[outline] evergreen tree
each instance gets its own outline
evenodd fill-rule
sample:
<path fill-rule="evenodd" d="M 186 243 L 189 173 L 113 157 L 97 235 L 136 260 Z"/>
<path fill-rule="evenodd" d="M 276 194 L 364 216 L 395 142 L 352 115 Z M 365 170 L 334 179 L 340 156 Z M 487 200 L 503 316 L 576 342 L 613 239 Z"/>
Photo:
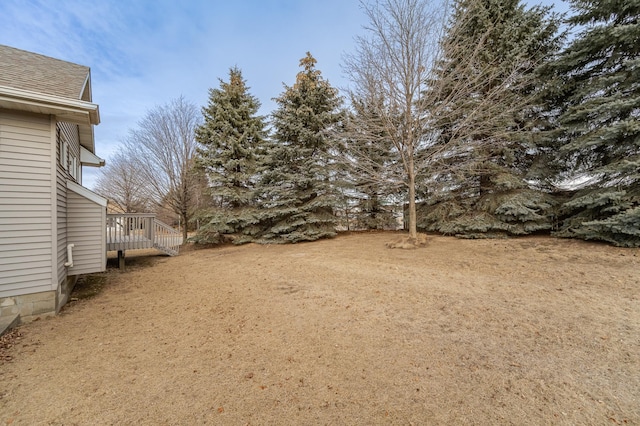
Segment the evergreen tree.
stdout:
<path fill-rule="evenodd" d="M 216 205 L 201 214 L 199 218 L 203 225 L 195 239 L 199 241 L 218 242 L 222 234 L 234 234 L 234 243 L 248 242 L 257 231 L 254 224 L 255 186 L 258 158 L 265 142 L 266 135 L 264 118 L 257 115 L 261 103 L 250 92 L 239 68 L 234 67 L 229 70 L 229 82 L 220 79 L 220 88 L 209 90 L 209 105 L 203 109 L 204 123 L 196 130 L 196 139 L 199 144 L 197 162 L 208 178 L 211 195 Z"/>
<path fill-rule="evenodd" d="M 555 65 L 563 80 L 558 97 L 564 100 L 561 122 L 563 144 L 561 151 L 572 173 L 569 177 L 586 180 L 582 187 L 562 208 L 566 216 L 557 235 L 607 241 L 620 246 L 640 246 L 640 28 L 640 0 L 572 0 L 572 8 L 576 14 L 569 19 L 570 23 L 583 29 L 563 53 Z"/>
<path fill-rule="evenodd" d="M 422 245 L 422 239 L 417 236 L 416 196 L 417 184 L 420 174 L 420 166 L 417 162 L 417 156 L 428 138 L 424 138 L 425 117 L 421 100 L 425 81 L 439 52 L 438 40 L 440 36 L 447 4 L 436 0 L 377 0 L 370 2 L 361 1 L 362 9 L 369 19 L 365 35 L 356 38 L 355 52 L 345 57 L 344 69 L 352 84 L 349 94 L 358 99 L 376 99 L 366 106 L 376 111 L 367 121 L 366 116 L 355 116 L 359 121 L 350 132 L 349 138 L 366 144 L 383 145 L 390 141 L 401 172 L 388 175 L 404 189 L 403 200 L 406 205 L 406 221 L 409 234 L 406 244 L 417 246 Z"/>
<path fill-rule="evenodd" d="M 278 106 L 271 119 L 274 131 L 273 140 L 261 168 L 259 225 L 262 230 L 258 238 L 259 242 L 274 243 L 308 241 L 334 236 L 336 219 L 333 213 L 335 199 L 330 162 L 330 150 L 332 145 L 329 135 L 331 128 L 337 125 L 340 119 L 338 109 L 340 102 L 337 91 L 321 76 L 321 72 L 315 68 L 316 60 L 308 53 L 299 63 L 303 69 L 297 74 L 296 83 L 290 87 L 286 86 L 283 94 L 276 99 Z"/>
<path fill-rule="evenodd" d="M 344 166 L 350 199 L 353 203 L 353 216 L 357 229 L 387 229 L 396 227 L 393 208 L 391 201 L 394 197 L 400 199 L 403 176 L 403 168 L 394 152 L 394 146 L 391 138 L 385 135 L 384 118 L 379 115 L 382 106 L 372 107 L 372 103 L 383 103 L 376 95 L 371 99 L 356 98 L 352 96 L 351 103 L 351 110 L 346 121 L 338 163 Z"/>
<path fill-rule="evenodd" d="M 430 157 L 428 174 L 423 185 L 428 202 L 421 206 L 419 226 L 424 229 L 475 237 L 522 234 L 551 228 L 555 199 L 541 190 L 547 189 L 545 160 L 552 149 L 537 137 L 548 124 L 540 94 L 544 83 L 539 74 L 539 66 L 557 52 L 561 39 L 557 34 L 559 19 L 546 8 L 536 7 L 528 10 L 517 0 L 458 0 L 443 45 L 443 54 L 433 80 L 429 81 L 425 100 L 439 140 L 423 154 Z"/>

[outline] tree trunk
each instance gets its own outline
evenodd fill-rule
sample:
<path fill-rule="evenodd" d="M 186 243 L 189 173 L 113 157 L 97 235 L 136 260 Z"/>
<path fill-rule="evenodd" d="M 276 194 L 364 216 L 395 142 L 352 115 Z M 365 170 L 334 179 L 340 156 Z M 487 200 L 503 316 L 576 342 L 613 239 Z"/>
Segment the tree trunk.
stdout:
<path fill-rule="evenodd" d="M 181 215 L 182 220 L 183 224 L 182 229 L 183 241 L 184 245 L 187 241 L 188 235 L 187 224 L 188 216 L 187 212 L 182 212 Z"/>
<path fill-rule="evenodd" d="M 416 206 L 415 179 L 415 173 L 413 160 L 410 156 L 408 168 L 409 188 L 408 200 L 409 206 L 409 232 L 410 238 L 417 239 L 417 229 L 416 210 Z"/>
<path fill-rule="evenodd" d="M 487 173 L 483 172 L 481 172 L 479 179 L 479 196 L 481 197 L 487 193 L 491 187 L 491 184 L 490 177 Z"/>

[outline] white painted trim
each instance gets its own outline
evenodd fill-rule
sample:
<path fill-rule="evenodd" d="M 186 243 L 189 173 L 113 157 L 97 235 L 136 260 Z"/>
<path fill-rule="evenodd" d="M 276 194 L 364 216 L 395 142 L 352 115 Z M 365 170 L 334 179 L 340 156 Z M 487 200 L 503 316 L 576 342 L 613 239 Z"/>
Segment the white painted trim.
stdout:
<path fill-rule="evenodd" d="M 57 243 L 57 166 L 56 153 L 58 145 L 57 142 L 57 122 L 55 116 L 50 116 L 50 133 L 52 141 L 50 145 L 51 147 L 51 153 L 50 157 L 51 161 L 51 180 L 50 184 L 51 196 L 51 275 L 51 290 L 57 290 L 59 284 L 58 280 Z"/>
<path fill-rule="evenodd" d="M 87 188 L 80 185 L 70 180 L 67 180 L 67 189 L 68 189 L 85 198 L 89 200 L 106 208 L 107 204 L 107 199 L 93 192 Z"/>
<path fill-rule="evenodd" d="M 39 93 L 0 85 L 0 107 L 4 107 L 10 109 L 15 109 L 16 103 L 38 107 L 51 110 L 50 114 L 59 115 L 66 113 L 76 114 L 87 117 L 87 121 L 80 124 L 92 124 L 96 125 L 100 123 L 99 108 L 97 104 L 84 101 L 71 99 L 58 96 Z M 3 106 L 3 103 L 11 103 L 11 108 Z"/>
<path fill-rule="evenodd" d="M 95 141 L 94 140 L 93 125 L 100 124 L 99 108 L 97 104 L 80 100 L 71 99 L 53 95 L 49 95 L 26 90 L 18 89 L 0 85 L 0 108 L 11 110 L 24 111 L 33 113 L 55 115 L 58 121 L 76 124 L 80 125 L 80 144 L 94 152 Z"/>
<path fill-rule="evenodd" d="M 78 160 L 76 156 L 72 154 L 71 156 L 70 167 L 70 174 L 73 179 L 77 182 L 78 180 Z"/>
<path fill-rule="evenodd" d="M 60 158 L 60 164 L 64 170 L 68 172 L 69 170 L 69 145 L 64 135 L 61 135 L 60 152 L 59 154 Z"/>
<path fill-rule="evenodd" d="M 79 94 L 79 99 L 83 99 L 82 98 L 86 90 L 87 91 L 88 90 L 89 99 L 92 100 L 91 85 L 90 69 L 86 77 Z"/>
<path fill-rule="evenodd" d="M 80 161 L 83 166 L 101 167 L 105 165 L 105 160 L 97 156 L 84 147 L 80 145 L 80 157 L 81 155 Z"/>

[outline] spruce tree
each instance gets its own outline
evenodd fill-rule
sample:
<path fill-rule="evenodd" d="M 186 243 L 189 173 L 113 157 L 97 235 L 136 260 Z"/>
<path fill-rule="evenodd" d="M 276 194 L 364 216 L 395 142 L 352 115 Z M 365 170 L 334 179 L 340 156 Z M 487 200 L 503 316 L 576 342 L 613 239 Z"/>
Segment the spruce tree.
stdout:
<path fill-rule="evenodd" d="M 429 142 L 424 136 L 426 118 L 420 102 L 422 89 L 439 49 L 437 41 L 440 35 L 447 4 L 436 0 L 379 0 L 374 2 L 362 2 L 362 9 L 369 19 L 365 35 L 356 38 L 355 52 L 345 57 L 344 69 L 352 84 L 349 91 L 352 96 L 361 99 L 372 99 L 379 98 L 382 102 L 371 102 L 367 106 L 376 110 L 373 120 L 363 120 L 349 136 L 353 140 L 382 145 L 390 140 L 393 145 L 393 150 L 402 173 L 393 177 L 394 181 L 404 189 L 403 200 L 406 205 L 407 241 L 408 245 L 420 246 L 423 240 L 417 236 L 417 183 L 420 178 L 420 167 L 417 157 L 422 147 Z"/>
<path fill-rule="evenodd" d="M 257 240 L 264 243 L 278 243 L 308 241 L 334 236 L 336 220 L 332 209 L 336 202 L 330 163 L 330 151 L 332 144 L 329 136 L 331 128 L 337 125 L 340 119 L 338 91 L 329 84 L 315 67 L 317 61 L 308 53 L 300 62 L 303 71 L 298 72 L 294 86 L 285 86 L 284 92 L 275 100 L 278 106 L 272 116 L 273 140 L 261 168 L 261 179 L 259 187 L 261 207 L 258 217 L 261 230 Z"/>
<path fill-rule="evenodd" d="M 207 107 L 203 108 L 204 122 L 196 131 L 196 139 L 200 145 L 198 151 L 197 164 L 208 177 L 211 195 L 215 204 L 200 215 L 202 225 L 195 239 L 204 242 L 219 242 L 222 234 L 234 234 L 234 243 L 248 242 L 257 231 L 254 225 L 255 186 L 258 158 L 265 142 L 266 135 L 264 118 L 257 114 L 261 103 L 249 91 L 240 69 L 234 67 L 229 70 L 229 82 L 220 79 L 220 87 L 209 91 L 209 102 Z"/>
<path fill-rule="evenodd" d="M 423 190 L 428 200 L 420 209 L 419 226 L 424 229 L 472 237 L 496 236 L 527 233 L 551 228 L 555 200 L 543 190 L 547 189 L 545 161 L 551 150 L 537 135 L 548 125 L 540 96 L 544 82 L 540 79 L 539 66 L 557 52 L 561 39 L 558 35 L 559 19 L 546 8 L 536 7 L 528 10 L 517 0 L 458 0 L 451 23 L 443 42 L 443 55 L 425 96 L 433 127 L 439 140 L 424 153 L 430 159 Z"/>
<path fill-rule="evenodd" d="M 572 8 L 575 14 L 568 22 L 583 29 L 563 53 L 555 66 L 562 79 L 558 97 L 564 100 L 561 118 L 563 145 L 561 151 L 572 172 L 568 177 L 585 181 L 572 198 L 563 207 L 564 220 L 557 235 L 606 241 L 621 246 L 640 246 L 640 28 L 640 2 L 636 0 L 572 0 Z"/>
<path fill-rule="evenodd" d="M 401 199 L 401 183 L 404 176 L 402 166 L 394 152 L 394 146 L 383 125 L 384 118 L 379 113 L 381 106 L 372 107 L 372 103 L 383 103 L 379 96 L 368 99 L 351 97 L 351 107 L 345 123 L 338 163 L 344 166 L 351 201 L 353 202 L 353 216 L 356 229 L 387 229 L 396 227 L 393 205 L 396 199 Z"/>

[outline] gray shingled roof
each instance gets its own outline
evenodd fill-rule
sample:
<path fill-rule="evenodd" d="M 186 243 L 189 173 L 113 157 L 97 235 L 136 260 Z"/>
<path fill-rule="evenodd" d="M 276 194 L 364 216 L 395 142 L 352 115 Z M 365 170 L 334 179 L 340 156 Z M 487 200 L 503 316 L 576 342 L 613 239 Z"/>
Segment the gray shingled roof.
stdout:
<path fill-rule="evenodd" d="M 89 67 L 83 66 L 38 54 L 6 46 L 0 44 L 0 86 L 3 86 L 45 94 L 58 96 L 75 100 L 80 100 L 90 71 Z"/>

